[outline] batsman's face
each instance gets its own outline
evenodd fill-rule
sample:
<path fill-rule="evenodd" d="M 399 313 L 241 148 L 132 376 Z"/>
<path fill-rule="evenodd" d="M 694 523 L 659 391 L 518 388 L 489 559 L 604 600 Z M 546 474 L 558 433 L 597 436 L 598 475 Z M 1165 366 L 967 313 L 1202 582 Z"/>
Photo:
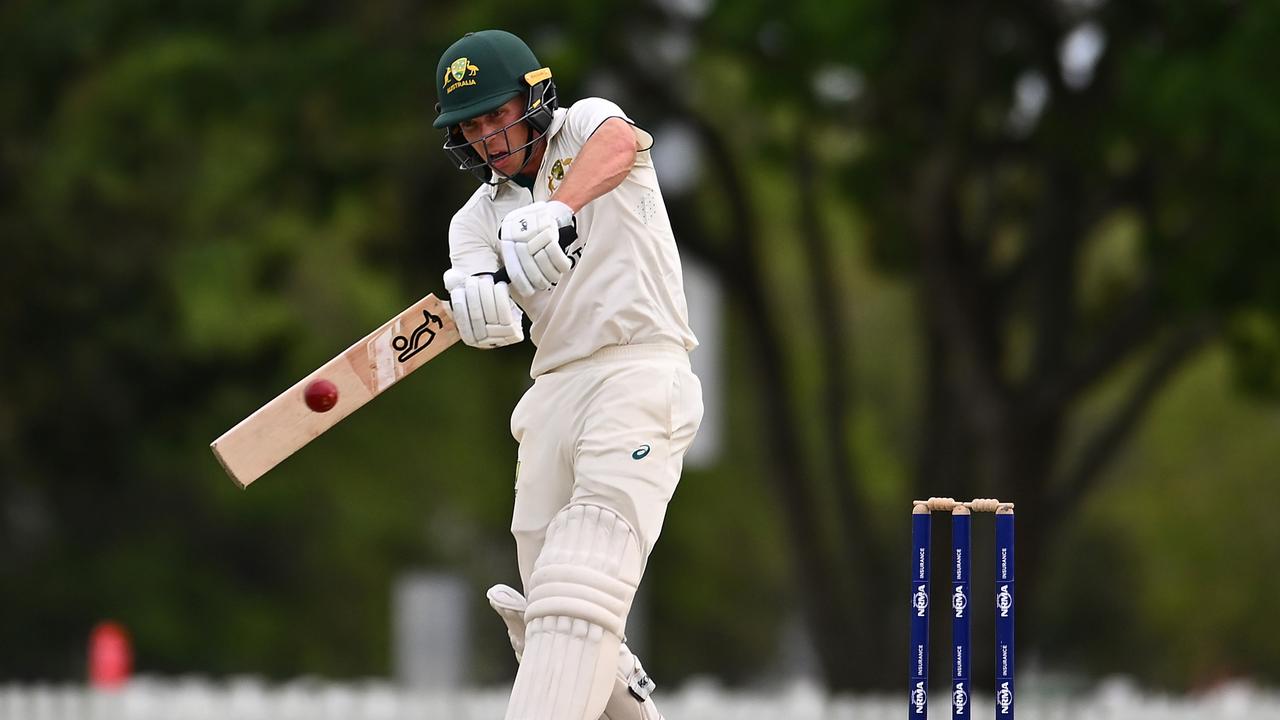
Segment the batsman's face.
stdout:
<path fill-rule="evenodd" d="M 510 176 L 516 173 L 524 162 L 524 153 L 512 152 L 528 143 L 531 131 L 527 124 L 519 121 L 523 115 L 524 99 L 518 96 L 485 115 L 461 121 L 459 126 L 464 137 L 474 150 L 493 168 L 504 175 Z M 534 168 L 538 167 L 536 158 L 529 163 Z"/>

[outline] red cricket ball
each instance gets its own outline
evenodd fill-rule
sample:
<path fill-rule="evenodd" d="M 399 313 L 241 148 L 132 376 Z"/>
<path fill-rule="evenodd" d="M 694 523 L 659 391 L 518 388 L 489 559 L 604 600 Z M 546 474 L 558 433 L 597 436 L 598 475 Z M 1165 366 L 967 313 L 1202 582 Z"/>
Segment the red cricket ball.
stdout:
<path fill-rule="evenodd" d="M 337 386 L 331 381 L 324 379 L 319 379 L 310 383 L 305 390 L 305 402 L 312 411 L 319 412 L 327 412 L 336 405 L 339 395 Z"/>

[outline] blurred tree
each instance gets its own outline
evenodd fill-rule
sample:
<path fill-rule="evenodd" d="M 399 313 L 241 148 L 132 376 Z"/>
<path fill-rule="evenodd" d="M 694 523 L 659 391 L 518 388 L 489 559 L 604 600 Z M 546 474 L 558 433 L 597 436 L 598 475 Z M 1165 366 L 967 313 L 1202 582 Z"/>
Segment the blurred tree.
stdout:
<path fill-rule="evenodd" d="M 1085 668 L 1092 674 L 1139 674 L 1148 682 L 1166 687 L 1204 690 L 1243 678 L 1274 679 L 1280 664 L 1280 646 L 1275 642 L 1280 626 L 1272 611 L 1280 582 L 1273 570 L 1280 562 L 1280 540 L 1271 517 L 1276 492 L 1273 479 L 1278 450 L 1273 440 L 1277 415 L 1274 403 L 1243 401 L 1233 394 L 1229 351 L 1219 347 L 1201 354 L 1162 394 L 1153 413 L 1116 464 L 1115 478 L 1084 501 L 1080 519 L 1067 529 L 1065 539 L 1049 550 L 1049 563 L 1058 570 L 1044 588 L 1043 638 L 1058 668 Z M 1106 403 L 1094 401 L 1084 412 L 1093 412 Z"/>
<path fill-rule="evenodd" d="M 508 523 L 512 458 L 507 418 L 526 382 L 530 348 L 447 355 L 284 464 L 246 495 L 235 491 L 207 450 L 209 440 L 412 299 L 437 288 L 448 257 L 443 235 L 447 220 L 471 192 L 469 177 L 450 168 L 429 125 L 436 53 L 465 30 L 490 25 L 489 10 L 471 4 L 446 12 L 389 0 L 342 7 L 285 1 L 248 4 L 131 2 L 16 3 L 0 7 L 0 65 L 21 71 L 0 73 L 0 225 L 6 260 L 0 264 L 0 335 L 8 348 L 26 348 L 0 378 L 0 643 L 0 677 L 61 679 L 82 672 L 84 635 L 102 616 L 119 618 L 137 639 L 139 671 L 359 676 L 389 672 L 390 591 L 395 574 L 419 565 L 445 566 L 481 584 L 516 577 Z M 700 522 L 683 540 L 707 549 L 668 578 L 670 591 L 652 604 L 692 625 L 713 620 L 722 672 L 748 678 L 771 647 L 772 633 L 741 633 L 741 622 L 766 626 L 777 603 L 725 619 L 714 597 L 683 592 L 689 576 L 757 590 L 780 585 L 780 552 L 745 574 L 724 563 L 717 523 Z M 570 95 L 592 48 L 567 46 L 538 7 L 511 11 L 507 26 L 528 31 Z M 476 679 L 490 682 L 511 670 L 500 622 L 490 617 L 491 654 L 477 653 Z M 748 535 L 732 550 L 772 544 L 754 522 Z M 731 487 L 748 467 L 744 461 L 720 476 Z M 674 668 L 706 672 L 702 656 Z M 479 591 L 473 611 L 487 613 Z"/>
<path fill-rule="evenodd" d="M 420 483 L 423 466 L 401 460 L 404 448 L 422 448 L 420 407 L 439 407 L 464 381 L 433 390 L 419 383 L 386 403 L 356 432 L 283 469 L 246 503 L 211 462 L 206 443 L 245 413 L 432 286 L 443 264 L 442 220 L 468 194 L 464 183 L 448 190 L 435 186 L 447 170 L 424 129 L 435 59 L 419 47 L 445 45 L 454 33 L 424 34 L 422 12 L 393 1 L 346 7 L 287 2 L 241 4 L 133 2 L 10 3 L 0 9 L 0 229 L 6 257 L 0 265 L 0 332 L 16 363 L 0 377 L 0 433 L 0 583 L 6 620 L 0 630 L 0 675 L 62 678 L 77 667 L 86 631 L 101 616 L 116 616 L 134 631 L 142 671 L 366 674 L 387 671 L 388 595 L 394 573 L 406 565 L 492 552 L 423 532 L 424 514 L 442 492 L 464 507 L 468 497 L 506 497 L 506 461 L 470 457 L 480 476 L 497 482 L 472 487 L 450 458 L 432 458 L 433 484 Z M 477 361 L 504 365 L 505 379 L 468 394 L 469 407 L 504 413 L 520 390 L 520 352 Z M 488 512 L 493 538 L 505 524 L 500 512 Z"/>
<path fill-rule="evenodd" d="M 877 581 L 898 576 L 907 495 L 997 496 L 1017 500 L 1023 641 L 1034 649 L 1047 550 L 1106 473 L 1168 381 L 1212 340 L 1232 347 L 1241 384 L 1257 392 L 1276 390 L 1280 300 L 1273 278 L 1280 269 L 1275 165 L 1258 160 L 1280 151 L 1280 98 L 1266 91 L 1280 9 L 1257 3 L 969 2 L 942 4 L 863 1 L 838 5 L 803 0 L 777 5 L 658 3 L 635 22 L 654 43 L 610 43 L 628 82 L 662 115 L 693 129 L 706 170 L 704 190 L 676 205 L 683 241 L 712 261 L 757 339 L 751 346 L 771 483 L 784 511 L 807 620 L 832 687 L 898 684 L 896 623 L 866 620 L 899 617 L 900 607 Z M 865 470 L 869 454 L 856 441 L 864 412 L 852 338 L 851 293 L 840 248 L 848 239 L 827 229 L 834 215 L 853 207 L 878 267 L 914 279 L 924 364 L 919 373 L 920 408 L 908 447 L 917 459 L 914 482 L 886 493 Z M 1127 385 L 1104 418 L 1081 422 L 1082 402 L 1116 381 Z M 770 218 L 778 192 L 793 201 Z"/>
<path fill-rule="evenodd" d="M 668 197 L 682 244 L 714 266 L 736 304 L 731 377 L 752 371 L 731 398 L 735 431 L 750 401 L 756 436 L 735 433 L 724 465 L 683 489 L 659 553 L 680 553 L 680 564 L 655 562 L 660 624 L 690 630 L 668 641 L 697 658 L 670 661 L 680 673 L 719 668 L 742 680 L 770 653 L 790 568 L 827 680 L 834 688 L 899 685 L 900 592 L 909 496 L 994 494 L 1019 501 L 1024 641 L 1035 642 L 1050 551 L 1077 510 L 1116 473 L 1107 471 L 1168 381 L 1209 342 L 1228 346 L 1239 383 L 1258 393 L 1277 389 L 1277 207 L 1268 197 L 1280 135 L 1280 99 L 1265 90 L 1280 10 L 1263 3 L 963 2 L 956 4 L 798 0 L 780 7 L 684 0 L 624 4 L 575 1 L 551 17 L 542 6 L 505 8 L 502 24 L 529 36 L 572 97 L 606 93 L 664 138 L 688 130 L 703 163 L 700 181 Z M 246 503 L 209 459 L 207 440 L 411 299 L 436 286 L 446 260 L 441 228 L 470 190 L 446 165 L 427 126 L 436 52 L 465 30 L 494 24 L 493 8 L 472 3 L 442 11 L 393 0 L 344 5 L 277 0 L 251 3 L 75 2 L 0 5 L 0 284 L 0 335 L 11 352 L 0 382 L 0 605 L 1 675 L 65 677 L 90 625 L 109 613 L 134 628 L 144 670 L 356 674 L 386 671 L 389 581 L 407 564 L 446 563 L 485 581 L 513 574 L 505 533 L 510 455 L 465 442 L 425 415 L 446 413 L 501 444 L 530 349 L 447 357 L 278 470 Z M 913 286 L 914 315 L 896 298 L 868 310 L 868 286 Z M 1171 683 L 1196 665 L 1167 664 L 1157 672 Z M 739 484 L 759 474 L 777 502 Z M 731 518 L 703 509 L 732 493 Z M 1141 563 L 1130 550 L 1111 566 L 1119 574 Z M 1132 536 L 1158 537 L 1150 522 Z"/>

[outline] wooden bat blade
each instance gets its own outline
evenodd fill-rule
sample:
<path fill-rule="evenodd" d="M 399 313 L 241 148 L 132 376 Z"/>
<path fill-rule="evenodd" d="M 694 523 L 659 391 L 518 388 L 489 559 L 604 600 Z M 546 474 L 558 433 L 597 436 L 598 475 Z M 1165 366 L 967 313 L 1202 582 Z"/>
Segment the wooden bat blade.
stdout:
<path fill-rule="evenodd" d="M 229 430 L 211 444 L 214 454 L 234 481 L 243 489 L 325 431 L 455 343 L 459 336 L 447 307 L 433 295 L 428 295 L 328 362 Z M 322 412 L 313 411 L 305 402 L 306 387 L 319 380 L 328 380 L 336 386 L 338 397 L 332 408 Z"/>

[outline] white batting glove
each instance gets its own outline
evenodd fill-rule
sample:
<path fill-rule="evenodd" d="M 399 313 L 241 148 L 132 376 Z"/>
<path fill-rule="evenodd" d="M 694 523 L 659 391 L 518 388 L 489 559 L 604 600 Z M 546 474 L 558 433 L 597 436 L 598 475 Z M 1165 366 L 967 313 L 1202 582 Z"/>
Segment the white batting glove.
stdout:
<path fill-rule="evenodd" d="M 492 275 L 482 274 L 467 276 L 460 271 L 450 268 L 444 275 L 444 283 L 450 294 L 450 303 L 455 324 L 464 343 L 477 348 L 488 349 L 517 343 L 523 340 L 522 312 L 510 298 L 507 283 L 494 283 Z"/>
<path fill-rule="evenodd" d="M 534 203 L 508 213 L 502 221 L 499 230 L 499 238 L 504 265 L 511 279 L 511 283 L 520 294 L 526 295 L 553 288 L 573 263 L 559 244 L 559 228 L 573 224 L 574 214 L 567 205 L 558 201 Z"/>

